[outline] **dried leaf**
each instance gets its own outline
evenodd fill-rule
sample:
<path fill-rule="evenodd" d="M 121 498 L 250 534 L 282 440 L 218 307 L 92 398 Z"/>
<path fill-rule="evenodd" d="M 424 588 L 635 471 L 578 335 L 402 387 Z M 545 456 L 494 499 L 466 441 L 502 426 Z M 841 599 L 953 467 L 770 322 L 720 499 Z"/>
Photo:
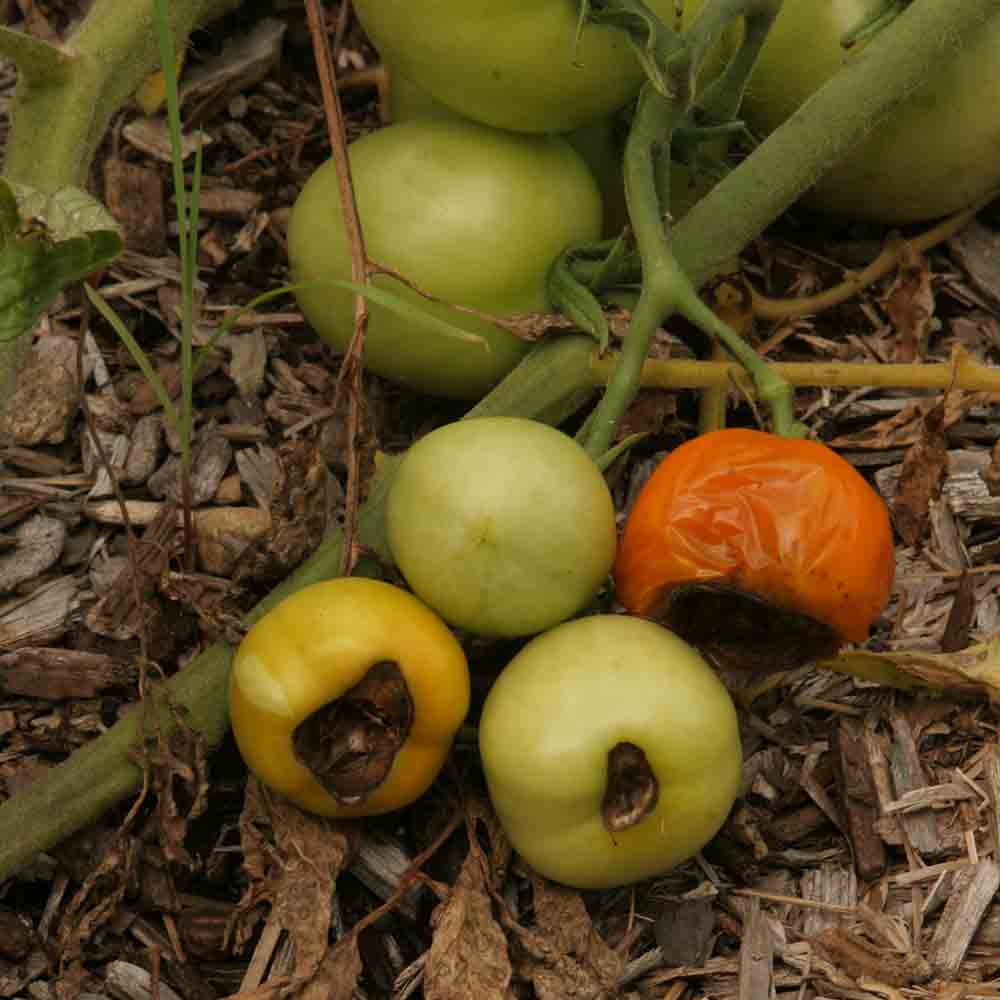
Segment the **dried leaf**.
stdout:
<path fill-rule="evenodd" d="M 294 944 L 293 977 L 303 981 L 310 980 L 317 972 L 327 953 L 336 879 L 349 862 L 357 841 L 357 828 L 350 823 L 333 821 L 307 814 L 251 778 L 248 782 L 240 826 L 245 868 L 252 882 L 240 904 L 242 924 L 237 933 L 237 944 L 247 940 L 258 915 L 261 902 L 270 902 L 272 918 L 287 931 Z"/>
<path fill-rule="evenodd" d="M 991 452 L 989 465 L 979 473 L 988 488 L 990 496 L 1000 496 L 1000 439 L 994 445 Z"/>
<path fill-rule="evenodd" d="M 351 1000 L 362 969 L 362 962 L 355 934 L 347 934 L 328 950 L 314 976 L 298 995 L 298 1000 Z"/>
<path fill-rule="evenodd" d="M 594 930 L 579 895 L 567 889 L 552 885 L 536 875 L 533 879 L 537 928 L 529 929 L 509 921 L 520 946 L 516 964 L 519 975 L 531 982 L 539 1000 L 594 1000 L 599 997 L 616 995 L 616 982 L 624 967 L 623 959 L 603 942 Z"/>
<path fill-rule="evenodd" d="M 929 271 L 925 258 L 908 243 L 903 243 L 897 276 L 881 301 L 884 308 L 897 334 L 894 361 L 901 363 L 914 362 L 924 351 L 935 306 Z"/>
<path fill-rule="evenodd" d="M 932 687 L 955 694 L 986 695 L 993 703 L 1000 703 L 1000 638 L 978 644 L 959 652 L 943 654 L 916 652 L 873 653 L 861 650 L 845 651 L 832 658 L 818 662 L 819 666 L 899 688 Z"/>
<path fill-rule="evenodd" d="M 535 922 L 538 930 L 546 934 L 561 951 L 577 960 L 584 968 L 594 973 L 596 980 L 605 987 L 611 988 L 623 971 L 624 963 L 620 955 L 608 946 L 594 928 L 587 910 L 579 893 L 535 876 L 533 882 Z"/>
<path fill-rule="evenodd" d="M 925 416 L 933 409 L 942 404 L 942 400 L 937 397 L 919 400 L 906 406 L 896 414 L 857 433 L 840 436 L 827 443 L 834 448 L 851 448 L 869 450 L 880 450 L 904 447 L 914 444 L 921 439 Z M 974 406 L 981 405 L 989 400 L 989 394 L 977 393 L 950 392 L 945 394 L 943 401 L 943 415 L 940 426 L 940 431 L 945 431 L 964 416 L 966 410 Z"/>
<path fill-rule="evenodd" d="M 434 935 L 427 957 L 424 976 L 424 994 L 427 1000 L 506 1000 L 512 972 L 505 935 L 493 916 L 490 901 L 486 891 L 482 862 L 477 852 L 469 851 L 450 897 L 436 908 L 431 919 Z"/>
<path fill-rule="evenodd" d="M 908 450 L 903 461 L 893 505 L 893 518 L 898 532 L 907 545 L 916 546 L 920 543 L 928 523 L 931 501 L 938 499 L 948 465 L 947 442 L 944 427 L 947 393 L 923 418 L 920 437 Z"/>

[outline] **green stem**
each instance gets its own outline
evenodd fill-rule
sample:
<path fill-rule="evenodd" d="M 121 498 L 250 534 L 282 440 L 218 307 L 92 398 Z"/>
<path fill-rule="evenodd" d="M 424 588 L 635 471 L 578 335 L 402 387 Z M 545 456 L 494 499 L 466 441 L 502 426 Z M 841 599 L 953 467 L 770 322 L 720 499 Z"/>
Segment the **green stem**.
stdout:
<path fill-rule="evenodd" d="M 668 146 L 674 126 L 686 111 L 688 106 L 666 98 L 648 84 L 643 87 L 624 153 L 624 182 L 629 215 L 642 264 L 642 286 L 619 361 L 587 429 L 582 445 L 595 461 L 610 449 L 618 421 L 638 391 L 641 370 L 652 339 L 660 325 L 674 309 L 678 272 L 669 244 L 669 231 L 664 221 L 662 206 L 669 203 L 669 192 L 665 173 L 655 170 L 660 149 Z"/>
<path fill-rule="evenodd" d="M 30 85 L 42 87 L 59 85 L 68 79 L 78 58 L 74 53 L 19 31 L 6 27 L 0 27 L 0 54 L 15 63 L 22 78 Z"/>
<path fill-rule="evenodd" d="M 582 441 L 589 454 L 596 459 L 610 448 L 617 423 L 639 389 L 643 361 L 656 330 L 675 310 L 719 341 L 745 366 L 772 412 L 775 433 L 785 436 L 802 436 L 806 431 L 794 418 L 792 389 L 732 330 L 705 305 L 672 252 L 669 226 L 664 224 L 664 206 L 669 205 L 669 169 L 656 169 L 668 153 L 675 129 L 688 118 L 692 95 L 689 90 L 697 64 L 733 19 L 746 14 L 745 39 L 724 73 L 721 86 L 708 94 L 717 112 L 731 117 L 779 7 L 777 0 L 718 0 L 707 5 L 685 38 L 686 47 L 678 50 L 663 68 L 670 78 L 664 95 L 647 83 L 643 88 L 623 159 L 626 198 L 641 262 L 642 284 L 639 299 L 626 337 L 620 361 Z"/>
<path fill-rule="evenodd" d="M 11 133 L 4 158 L 3 174 L 7 179 L 50 194 L 67 187 L 86 188 L 90 163 L 113 117 L 158 63 L 157 45 L 153 28 L 153 0 L 95 0 L 84 19 L 61 47 L 49 46 L 7 29 L 0 30 L 0 53 L 17 62 L 20 74 L 11 110 Z M 237 6 L 240 0 L 172 0 L 172 23 L 175 45 L 184 45 L 193 27 Z M 17 376 L 32 342 L 28 335 L 0 343 L 0 409 L 5 407 L 14 390 Z"/>
<path fill-rule="evenodd" d="M 880 0 L 879 5 L 841 37 L 840 42 L 841 46 L 846 49 L 866 40 L 885 28 L 902 12 L 909 0 Z"/>
<path fill-rule="evenodd" d="M 10 179 L 50 194 L 66 186 L 85 187 L 91 160 L 114 114 L 124 105 L 147 74 L 158 64 L 158 50 L 153 25 L 153 0 L 97 0 L 61 49 L 73 58 L 68 69 L 41 78 L 37 73 L 26 74 L 19 82 L 12 108 L 12 131 L 3 172 Z M 173 0 L 171 7 L 174 44 L 182 47 L 194 26 L 238 5 L 239 0 Z M 6 50 L 0 40 L 0 51 L 16 59 L 16 52 Z"/>

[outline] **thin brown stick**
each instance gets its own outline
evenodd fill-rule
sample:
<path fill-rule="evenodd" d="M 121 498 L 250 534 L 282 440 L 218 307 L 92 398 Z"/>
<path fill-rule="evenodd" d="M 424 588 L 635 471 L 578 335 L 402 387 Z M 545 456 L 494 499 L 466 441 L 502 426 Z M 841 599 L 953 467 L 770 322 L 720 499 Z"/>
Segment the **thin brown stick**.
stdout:
<path fill-rule="evenodd" d="M 343 114 L 338 94 L 333 60 L 320 0 L 306 0 L 306 9 L 333 158 L 337 175 L 339 193 L 351 254 L 352 280 L 358 284 L 367 283 L 369 270 L 359 215 L 350 173 Z M 346 437 L 347 447 L 347 482 L 343 531 L 344 536 L 342 574 L 349 574 L 356 560 L 355 540 L 360 499 L 360 461 L 355 444 L 360 428 L 363 356 L 368 317 L 367 301 L 363 295 L 355 294 L 354 331 L 342 363 L 335 390 L 335 403 L 347 394 L 348 421 Z"/>

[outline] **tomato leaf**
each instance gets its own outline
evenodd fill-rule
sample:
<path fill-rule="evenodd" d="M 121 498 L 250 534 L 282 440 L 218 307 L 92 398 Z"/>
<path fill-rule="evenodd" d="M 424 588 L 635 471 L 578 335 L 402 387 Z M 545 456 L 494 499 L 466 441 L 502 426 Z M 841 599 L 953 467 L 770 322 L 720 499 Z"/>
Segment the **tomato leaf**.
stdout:
<path fill-rule="evenodd" d="M 557 258 L 547 276 L 547 293 L 553 306 L 588 334 L 598 341 L 602 353 L 607 349 L 610 333 L 606 318 L 600 303 L 591 290 L 577 279 L 571 269 L 570 254 L 564 253 Z"/>
<path fill-rule="evenodd" d="M 103 206 L 85 192 L 70 187 L 50 196 L 0 179 L 0 340 L 11 340 L 28 332 L 63 287 L 110 263 L 122 250 L 123 242 L 116 223 Z"/>
<path fill-rule="evenodd" d="M 424 326 L 446 337 L 475 344 L 488 353 L 492 350 L 486 339 L 427 313 L 411 302 L 396 294 L 372 285 L 340 280 L 330 280 L 330 285 L 352 291 L 410 321 Z"/>

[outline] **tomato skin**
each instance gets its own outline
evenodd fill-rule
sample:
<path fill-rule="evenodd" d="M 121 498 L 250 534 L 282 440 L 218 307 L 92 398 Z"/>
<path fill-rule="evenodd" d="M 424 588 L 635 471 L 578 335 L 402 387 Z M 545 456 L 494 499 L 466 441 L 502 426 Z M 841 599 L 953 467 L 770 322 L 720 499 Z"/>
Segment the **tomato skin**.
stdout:
<path fill-rule="evenodd" d="M 513 847 L 544 876 L 580 888 L 610 888 L 658 875 L 699 851 L 722 825 L 739 790 L 742 758 L 736 711 L 724 686 L 698 652 L 674 634 L 652 622 L 620 615 L 596 615 L 567 622 L 530 641 L 501 673 L 487 697 L 479 727 L 480 752 L 491 798 Z M 604 826 L 601 807 L 606 788 L 609 750 L 621 742 L 631 742 L 644 752 L 660 787 L 655 809 L 632 827 L 612 833 Z"/>
<path fill-rule="evenodd" d="M 644 75 L 623 32 L 606 26 L 586 25 L 576 47 L 577 6 L 569 0 L 355 0 L 358 18 L 383 58 L 440 101 L 468 117 L 493 126 L 525 132 L 566 132 L 616 111 L 637 94 Z M 649 6 L 668 24 L 674 24 L 674 0 L 650 0 Z"/>
<path fill-rule="evenodd" d="M 308 586 L 281 603 L 251 627 L 234 656 L 230 687 L 230 705 L 234 736 L 247 766 L 265 783 L 304 808 L 321 815 L 344 818 L 385 813 L 408 805 L 427 790 L 446 759 L 454 736 L 468 711 L 470 692 L 468 668 L 461 646 L 439 618 L 409 593 L 380 581 L 358 578 L 341 578 Z M 292 740 L 295 728 L 314 712 L 348 692 L 376 664 L 386 661 L 397 663 L 406 682 L 414 709 L 412 726 L 384 781 L 358 805 L 344 805 L 322 786 L 296 754 Z"/>
<path fill-rule="evenodd" d="M 833 628 L 846 641 L 861 642 L 889 599 L 894 571 L 893 539 L 887 509 L 877 494 L 851 465 L 823 444 L 740 429 L 710 432 L 683 444 L 666 457 L 643 488 L 625 524 L 614 569 L 618 599 L 633 614 L 650 614 L 677 584 L 719 582 L 761 596 L 781 608 L 805 614 Z"/>
<path fill-rule="evenodd" d="M 994 110 L 1000 101 L 1000 16 L 995 16 L 966 48 L 941 61 L 930 79 L 905 100 L 840 162 L 834 166 L 802 201 L 811 208 L 840 216 L 885 223 L 902 223 L 929 219 L 961 209 L 1000 184 L 1000 118 Z M 741 113 L 753 131 L 763 136 L 774 130 L 843 65 L 863 56 L 864 44 L 844 51 L 838 40 L 880 6 L 880 0 L 785 0 L 750 80 Z"/>
<path fill-rule="evenodd" d="M 512 637 L 533 634 L 555 625 L 576 612 L 589 601 L 606 578 L 615 556 L 617 537 L 613 500 L 600 470 L 574 439 L 544 424 L 523 418 L 470 418 L 438 428 L 417 442 L 407 453 L 399 467 L 387 500 L 386 527 L 391 554 L 414 592 L 448 622 L 479 635 Z"/>
<path fill-rule="evenodd" d="M 501 316 L 549 310 L 544 281 L 552 261 L 570 243 L 596 240 L 600 234 L 602 206 L 596 183 L 580 158 L 562 139 L 546 136 L 521 136 L 462 121 L 410 121 L 373 132 L 349 146 L 354 186 L 369 258 L 404 274 L 416 285 L 443 300 Z M 483 395 L 525 355 L 529 345 L 486 321 L 428 302 L 396 280 L 383 275 L 374 281 L 431 314 L 482 337 L 487 345 L 456 340 L 407 321 L 377 303 L 371 303 L 365 361 L 371 371 L 425 393 L 472 400 Z M 289 257 L 294 281 L 351 280 L 350 259 L 333 162 L 328 160 L 308 181 L 293 208 L 288 235 Z M 318 284 L 295 292 L 301 307 L 316 332 L 338 350 L 345 351 L 353 330 L 353 294 Z"/>

